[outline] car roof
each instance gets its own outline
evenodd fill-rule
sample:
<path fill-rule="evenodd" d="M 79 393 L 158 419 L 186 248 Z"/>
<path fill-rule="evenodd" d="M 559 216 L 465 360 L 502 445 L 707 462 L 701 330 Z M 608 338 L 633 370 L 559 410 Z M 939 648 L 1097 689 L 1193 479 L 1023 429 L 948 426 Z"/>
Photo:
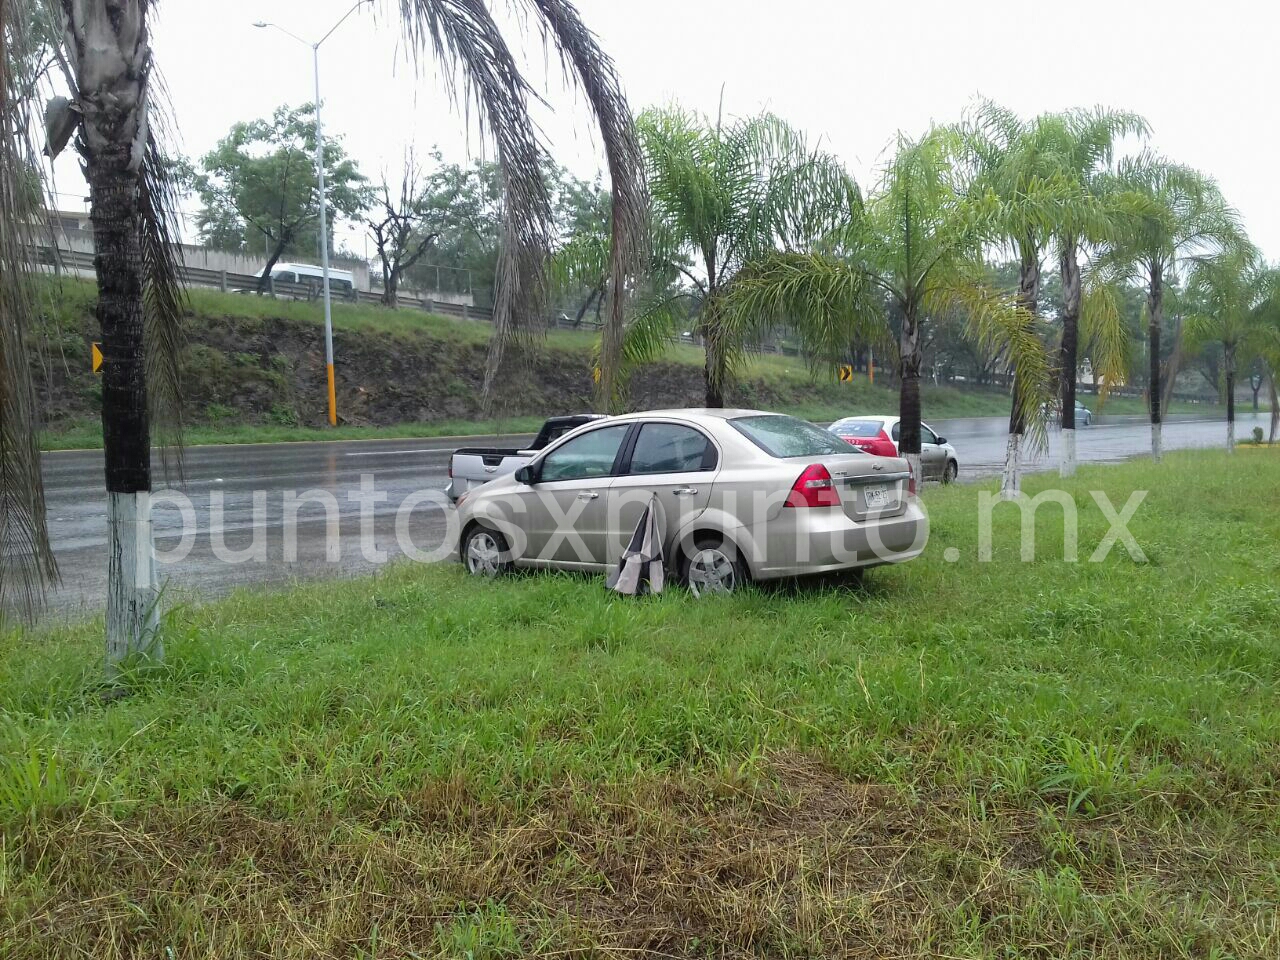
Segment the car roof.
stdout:
<path fill-rule="evenodd" d="M 627 421 L 655 417 L 667 417 L 681 419 L 710 421 L 715 420 L 727 421 L 745 416 L 788 416 L 772 411 L 744 408 L 721 408 L 692 407 L 688 408 L 670 408 L 640 411 L 619 415 L 612 419 L 620 421 Z"/>
<path fill-rule="evenodd" d="M 897 422 L 900 418 L 898 416 L 880 415 L 859 415 L 840 418 L 835 421 L 833 425 L 841 423 L 876 421 L 891 423 Z"/>

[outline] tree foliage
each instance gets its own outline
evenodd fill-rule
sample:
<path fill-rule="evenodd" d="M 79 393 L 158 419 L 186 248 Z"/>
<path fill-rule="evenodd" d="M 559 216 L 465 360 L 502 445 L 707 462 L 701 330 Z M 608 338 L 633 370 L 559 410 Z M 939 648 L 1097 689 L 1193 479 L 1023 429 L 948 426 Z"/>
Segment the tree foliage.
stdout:
<path fill-rule="evenodd" d="M 672 108 L 648 111 L 637 121 L 645 152 L 654 216 L 651 232 L 651 274 L 681 274 L 686 286 L 673 293 L 663 291 L 640 310 L 628 329 L 626 353 L 632 362 L 659 354 L 690 316 L 707 352 L 704 373 L 707 406 L 719 406 L 750 345 L 764 331 L 786 321 L 811 338 L 836 318 L 809 310 L 819 301 L 798 295 L 795 290 L 779 291 L 769 310 L 737 306 L 735 288 L 739 276 L 756 278 L 740 294 L 761 298 L 762 263 L 780 251 L 809 251 L 848 217 L 861 215 L 862 200 L 856 184 L 833 156 L 809 146 L 801 134 L 770 113 L 727 122 Z"/>
<path fill-rule="evenodd" d="M 281 105 L 269 118 L 237 123 L 200 162 L 200 171 L 192 176 L 202 204 L 196 223 L 201 239 L 211 246 L 240 253 L 265 246 L 268 261 L 263 277 L 284 254 L 319 258 L 319 193 L 316 175 L 314 104 L 293 108 Z M 326 137 L 324 151 L 328 217 L 357 217 L 370 200 L 365 180 L 337 140 Z"/>

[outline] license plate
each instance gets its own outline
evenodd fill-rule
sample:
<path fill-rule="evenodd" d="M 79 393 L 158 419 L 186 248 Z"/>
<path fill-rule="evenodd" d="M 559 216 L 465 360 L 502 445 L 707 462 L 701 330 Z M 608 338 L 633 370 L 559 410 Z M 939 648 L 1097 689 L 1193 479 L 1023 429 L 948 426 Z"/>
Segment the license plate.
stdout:
<path fill-rule="evenodd" d="M 863 487 L 864 501 L 868 510 L 880 510 L 896 505 L 896 491 L 884 484 L 868 485 Z"/>

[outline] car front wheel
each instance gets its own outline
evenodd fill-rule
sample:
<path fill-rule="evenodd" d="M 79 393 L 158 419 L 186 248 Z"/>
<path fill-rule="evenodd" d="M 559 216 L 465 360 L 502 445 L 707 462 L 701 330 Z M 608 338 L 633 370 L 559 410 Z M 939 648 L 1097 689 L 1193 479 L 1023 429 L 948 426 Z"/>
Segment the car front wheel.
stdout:
<path fill-rule="evenodd" d="M 509 549 L 504 537 L 496 531 L 477 525 L 469 531 L 464 540 L 461 551 L 462 560 L 468 572 L 475 576 L 493 578 L 509 571 L 512 567 Z"/>
<path fill-rule="evenodd" d="M 946 465 L 942 479 L 944 484 L 949 484 L 954 482 L 958 476 L 958 463 L 954 460 L 949 460 Z"/>

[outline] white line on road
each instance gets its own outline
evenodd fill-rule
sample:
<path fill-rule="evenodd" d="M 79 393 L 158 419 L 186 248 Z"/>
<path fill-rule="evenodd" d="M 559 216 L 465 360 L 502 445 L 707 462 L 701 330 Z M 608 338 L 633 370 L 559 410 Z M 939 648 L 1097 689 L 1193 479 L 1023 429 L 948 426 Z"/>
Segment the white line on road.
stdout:
<path fill-rule="evenodd" d="M 452 456 L 453 450 L 402 449 L 402 450 L 343 452 L 345 457 L 373 457 L 399 455 L 411 455 L 448 457 Z"/>

